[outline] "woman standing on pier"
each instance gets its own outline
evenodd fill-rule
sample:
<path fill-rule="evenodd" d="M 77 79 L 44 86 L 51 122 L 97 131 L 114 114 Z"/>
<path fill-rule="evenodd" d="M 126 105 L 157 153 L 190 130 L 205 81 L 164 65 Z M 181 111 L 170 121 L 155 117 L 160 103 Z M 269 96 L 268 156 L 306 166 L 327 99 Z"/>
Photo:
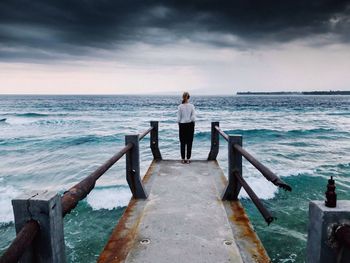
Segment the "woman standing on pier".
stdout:
<path fill-rule="evenodd" d="M 181 155 L 182 163 L 190 163 L 191 153 L 194 133 L 195 119 L 195 110 L 193 104 L 189 103 L 190 96 L 188 92 L 184 92 L 182 98 L 183 98 L 182 103 L 178 106 L 177 121 L 179 124 L 179 133 L 181 149 Z M 187 149 L 186 160 L 185 157 L 185 149 L 187 145 Z"/>

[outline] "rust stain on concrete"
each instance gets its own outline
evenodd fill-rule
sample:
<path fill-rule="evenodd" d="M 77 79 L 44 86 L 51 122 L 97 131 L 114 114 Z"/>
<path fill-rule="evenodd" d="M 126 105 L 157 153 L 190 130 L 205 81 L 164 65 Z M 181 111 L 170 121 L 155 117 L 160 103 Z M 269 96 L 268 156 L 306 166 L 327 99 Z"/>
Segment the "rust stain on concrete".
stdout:
<path fill-rule="evenodd" d="M 229 218 L 238 228 L 239 230 L 235 238 L 239 240 L 240 239 L 244 239 L 250 244 L 244 248 L 249 251 L 252 256 L 257 263 L 267 263 L 272 262 L 266 253 L 266 252 L 261 242 L 257 236 L 250 223 L 250 221 L 244 209 L 239 201 L 230 201 L 230 207 L 232 210 L 232 214 Z"/>
<path fill-rule="evenodd" d="M 135 210 L 138 201 L 132 198 L 129 204 L 122 217 L 113 231 L 108 242 L 100 256 L 98 260 L 99 263 L 105 263 L 114 262 L 112 263 L 124 262 L 130 250 L 133 245 L 138 228 L 142 215 L 137 215 L 135 219 Z"/>
<path fill-rule="evenodd" d="M 129 203 L 123 215 L 114 229 L 105 247 L 99 257 L 97 262 L 102 263 L 117 263 L 124 262 L 131 249 L 132 248 L 139 230 L 139 225 L 143 216 L 144 211 L 144 205 L 140 203 L 145 201 L 132 198 Z M 147 187 L 150 186 L 151 177 L 158 162 L 153 160 L 150 165 L 145 175 L 142 180 L 143 184 Z"/>

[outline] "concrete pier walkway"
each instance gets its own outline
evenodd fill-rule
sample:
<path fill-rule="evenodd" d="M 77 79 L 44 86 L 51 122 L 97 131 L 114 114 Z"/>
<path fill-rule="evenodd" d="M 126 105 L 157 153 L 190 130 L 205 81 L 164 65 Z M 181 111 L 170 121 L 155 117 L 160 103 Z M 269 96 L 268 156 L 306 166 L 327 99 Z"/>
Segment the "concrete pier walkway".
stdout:
<path fill-rule="evenodd" d="M 261 262 L 270 262 L 268 257 L 259 239 L 256 235 L 239 201 L 222 201 L 221 198 L 226 182 L 223 172 L 216 161 L 194 161 L 190 164 L 182 164 L 178 161 L 164 160 L 153 162 L 142 181 L 149 196 L 146 200 L 132 199 L 124 214 L 118 223 L 100 256 L 98 262 L 118 262 L 169 263 L 179 262 L 183 263 L 190 262 L 230 262 L 234 263 Z"/>

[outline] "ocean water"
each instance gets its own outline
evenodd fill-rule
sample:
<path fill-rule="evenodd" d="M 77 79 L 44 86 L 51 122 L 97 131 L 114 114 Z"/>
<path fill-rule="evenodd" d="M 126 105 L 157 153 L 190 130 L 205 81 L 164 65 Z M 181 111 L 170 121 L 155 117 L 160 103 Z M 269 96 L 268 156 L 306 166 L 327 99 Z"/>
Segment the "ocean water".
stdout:
<path fill-rule="evenodd" d="M 291 193 L 280 190 L 266 180 L 245 160 L 243 175 L 257 194 L 278 219 L 268 227 L 245 193 L 240 193 L 241 200 L 269 255 L 274 262 L 304 262 L 307 237 L 308 206 L 309 200 L 323 200 L 328 177 L 332 175 L 336 179 L 338 199 L 350 199 L 350 96 L 254 96 L 202 97 L 192 98 L 197 111 L 196 129 L 193 150 L 193 159 L 206 159 L 210 146 L 210 121 L 220 121 L 221 128 L 231 134 L 242 134 L 244 147 L 294 188 Z M 164 158 L 179 158 L 179 150 L 176 111 L 180 98 L 173 96 L 0 96 L 0 119 L 6 118 L 0 125 L 0 256 L 15 236 L 11 199 L 32 190 L 48 190 L 62 192 L 81 180 L 124 146 L 124 135 L 138 133 L 148 128 L 150 120 L 158 120 L 160 128 L 160 149 Z M 125 180 L 125 162 L 124 157 L 99 180 L 96 187 L 85 200 L 81 201 L 75 210 L 64 218 L 66 252 L 69 262 L 95 262 L 116 223 L 122 214 L 131 196 Z M 148 137 L 141 144 L 141 169 L 143 175 L 152 159 Z M 227 143 L 222 138 L 218 159 L 223 169 L 227 170 Z"/>

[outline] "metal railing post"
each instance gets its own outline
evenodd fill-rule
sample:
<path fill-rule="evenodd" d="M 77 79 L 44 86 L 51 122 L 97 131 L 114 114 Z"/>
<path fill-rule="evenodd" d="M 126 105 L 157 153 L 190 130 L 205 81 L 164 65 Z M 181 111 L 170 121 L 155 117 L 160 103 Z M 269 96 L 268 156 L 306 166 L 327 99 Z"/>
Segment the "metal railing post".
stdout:
<path fill-rule="evenodd" d="M 46 191 L 41 193 L 36 192 L 23 198 L 22 197 L 12 200 L 12 203 L 14 212 L 16 233 L 20 231 L 26 222 L 33 220 L 37 221 L 40 226 L 40 232 L 36 237 L 30 247 L 29 246 L 21 258 L 19 262 L 29 263 L 34 262 L 45 262 L 58 263 L 66 261 L 65 250 L 63 224 L 61 201 L 61 197 L 56 193 Z"/>
<path fill-rule="evenodd" d="M 228 146 L 228 184 L 222 198 L 224 200 L 237 200 L 239 192 L 240 192 L 241 186 L 236 177 L 234 173 L 235 172 L 237 171 L 242 177 L 242 155 L 233 147 L 235 143 L 241 146 L 242 146 L 242 136 L 240 135 L 229 135 Z"/>
<path fill-rule="evenodd" d="M 132 143 L 133 147 L 126 153 L 126 178 L 129 186 L 134 198 L 141 199 L 146 199 L 147 197 L 146 193 L 143 186 L 140 175 L 140 166 L 139 143 L 139 135 L 126 135 L 125 138 L 125 145 L 129 144 L 127 143 Z"/>
<path fill-rule="evenodd" d="M 211 125 L 211 148 L 208 156 L 208 160 L 216 160 L 219 150 L 219 134 L 215 126 L 218 126 L 219 128 L 219 122 L 212 122 Z"/>
<path fill-rule="evenodd" d="M 158 121 L 151 121 L 150 124 L 153 128 L 151 132 L 150 141 L 150 146 L 153 156 L 154 159 L 157 160 L 162 160 L 162 157 L 159 149 L 158 142 Z"/>

